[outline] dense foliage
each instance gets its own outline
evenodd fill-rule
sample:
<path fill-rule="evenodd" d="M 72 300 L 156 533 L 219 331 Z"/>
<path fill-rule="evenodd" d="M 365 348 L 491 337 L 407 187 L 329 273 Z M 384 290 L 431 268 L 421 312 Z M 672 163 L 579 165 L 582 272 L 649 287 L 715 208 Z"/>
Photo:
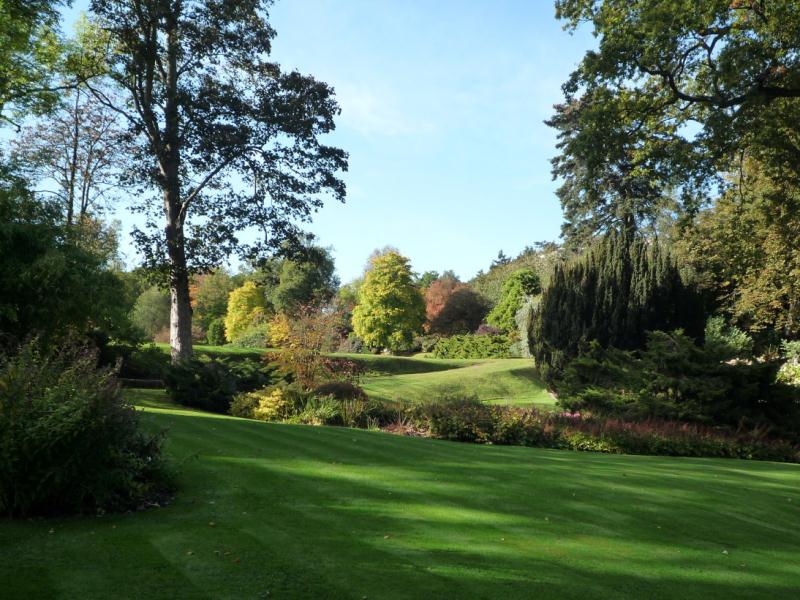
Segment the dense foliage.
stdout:
<path fill-rule="evenodd" d="M 510 342 L 507 335 L 486 335 L 468 334 L 448 337 L 438 340 L 433 347 L 433 357 L 444 359 L 472 359 L 495 358 L 509 358 L 511 354 Z"/>
<path fill-rule="evenodd" d="M 481 323 L 487 312 L 486 301 L 479 296 L 474 290 L 453 278 L 438 278 L 431 282 L 424 292 L 426 305 L 426 331 L 432 334 L 450 335 L 463 334 L 474 332 Z"/>
<path fill-rule="evenodd" d="M 264 321 L 267 314 L 267 305 L 263 290 L 252 281 L 247 281 L 240 287 L 230 292 L 224 324 L 226 340 L 236 342 L 252 327 Z"/>
<path fill-rule="evenodd" d="M 613 233 L 604 237 L 582 258 L 564 266 L 557 266 L 550 284 L 543 294 L 532 324 L 530 336 L 531 349 L 539 367 L 547 378 L 554 376 L 577 354 L 582 345 L 595 340 L 603 347 L 612 346 L 624 349 L 640 348 L 645 345 L 647 331 L 682 329 L 693 338 L 702 339 L 705 318 L 702 304 L 696 292 L 683 282 L 670 251 L 657 241 Z"/>
<path fill-rule="evenodd" d="M 614 419 L 584 417 L 578 414 L 541 413 L 535 410 L 484 404 L 473 398 L 456 396 L 409 408 L 408 417 L 418 431 L 423 431 L 436 438 L 465 442 L 507 445 L 517 445 L 599 452 L 655 455 L 719 457 L 800 462 L 800 447 L 784 440 L 767 438 L 762 434 L 738 433 L 672 421 L 654 420 L 639 422 L 626 422 Z"/>
<path fill-rule="evenodd" d="M 796 112 L 800 95 L 800 61 L 794 50 L 800 26 L 800 9 L 794 0 L 763 2 L 716 0 L 590 0 L 557 0 L 557 14 L 571 31 L 587 24 L 598 38 L 598 48 L 589 51 L 563 87 L 566 100 L 551 123 L 559 129 L 561 155 L 556 159 L 554 172 L 566 181 L 560 195 L 567 218 L 565 234 L 605 232 L 609 226 L 638 226 L 642 218 L 653 220 L 668 194 L 678 201 L 680 210 L 692 214 L 715 187 L 720 173 L 734 170 L 743 150 L 768 158 L 772 164 L 785 166 L 784 177 L 797 178 L 796 143 L 786 141 L 797 136 Z"/>
<path fill-rule="evenodd" d="M 538 295 L 542 291 L 540 278 L 534 270 L 524 269 L 512 273 L 504 282 L 499 300 L 487 317 L 487 323 L 509 333 L 516 329 L 516 314 L 528 298 Z"/>
<path fill-rule="evenodd" d="M 710 351 L 697 345 L 682 333 L 651 332 L 645 347 L 639 351 L 624 351 L 613 348 L 602 348 L 596 341 L 578 357 L 572 360 L 556 386 L 561 404 L 570 410 L 585 411 L 633 420 L 654 419 L 677 420 L 740 427 L 750 430 L 761 428 L 779 431 L 792 438 L 800 433 L 800 396 L 797 389 L 776 382 L 779 362 L 721 362 L 716 350 Z"/>
<path fill-rule="evenodd" d="M 158 501 L 171 489 L 169 472 L 161 455 L 161 437 L 142 433 L 135 409 L 123 401 L 112 371 L 96 369 L 96 355 L 82 347 L 68 344 L 58 351 L 40 351 L 35 344 L 27 344 L 16 355 L 0 357 L 0 514 L 26 516 L 34 514 L 93 513 L 133 509 Z"/>
<path fill-rule="evenodd" d="M 234 359 L 210 358 L 206 355 L 172 365 L 165 371 L 164 380 L 168 394 L 173 401 L 183 405 L 219 413 L 227 413 L 236 394 L 240 392 L 250 392 L 274 383 L 280 379 L 274 366 L 262 361 L 247 359 L 238 360 Z"/>
<path fill-rule="evenodd" d="M 371 267 L 358 291 L 358 303 L 353 312 L 353 325 L 356 335 L 370 347 L 397 351 L 411 344 L 415 335 L 421 332 L 425 319 L 425 302 L 419 289 L 414 283 L 408 259 L 395 252 L 388 252 L 374 258 L 371 263 Z"/>
<path fill-rule="evenodd" d="M 62 58 L 63 48 L 57 36 L 58 9 L 71 2 L 58 0 L 4 0 L 0 5 L 0 38 L 3 42 L 0 46 L 0 121 L 13 121 L 17 113 L 45 110 L 55 104 L 57 97 L 57 68 Z"/>
<path fill-rule="evenodd" d="M 137 327 L 151 340 L 158 334 L 168 330 L 170 322 L 170 297 L 168 292 L 157 287 L 153 286 L 143 292 L 137 299 L 131 314 L 132 323 Z"/>
<path fill-rule="evenodd" d="M 203 330 L 208 332 L 212 322 L 219 319 L 224 319 L 227 314 L 229 295 L 237 287 L 235 279 L 223 269 L 218 269 L 209 273 L 199 275 L 194 278 L 190 290 L 192 302 L 193 316 Z"/>
<path fill-rule="evenodd" d="M 303 248 L 295 257 L 278 261 L 274 266 L 275 272 L 273 282 L 267 278 L 268 288 L 267 297 L 276 312 L 289 312 L 309 304 L 328 303 L 334 295 L 339 283 L 335 273 L 335 266 L 333 258 L 328 250 L 312 245 Z"/>
<path fill-rule="evenodd" d="M 0 342 L 12 344 L 36 332 L 52 338 L 73 329 L 85 332 L 96 326 L 111 334 L 128 335 L 130 330 L 122 282 L 107 266 L 106 257 L 92 252 L 75 242 L 63 224 L 60 207 L 33 199 L 21 180 L 0 171 L 0 299 L 0 331 L 6 339 Z"/>
<path fill-rule="evenodd" d="M 708 291 L 722 311 L 741 327 L 757 335 L 762 341 L 775 344 L 780 337 L 797 337 L 800 333 L 800 206 L 800 182 L 771 171 L 764 163 L 746 160 L 734 186 L 722 195 L 712 207 L 700 213 L 690 227 L 686 227 L 676 240 L 677 252 L 702 286 Z"/>

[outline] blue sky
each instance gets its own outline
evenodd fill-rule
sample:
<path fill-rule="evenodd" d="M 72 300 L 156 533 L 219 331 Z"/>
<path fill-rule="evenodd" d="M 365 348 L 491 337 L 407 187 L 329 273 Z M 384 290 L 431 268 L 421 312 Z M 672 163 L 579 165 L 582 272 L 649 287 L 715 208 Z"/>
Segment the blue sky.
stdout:
<path fill-rule="evenodd" d="M 561 216 L 548 161 L 555 153 L 555 136 L 543 123 L 561 97 L 560 86 L 594 40 L 587 33 L 568 34 L 555 19 L 552 1 L 548 0 L 281 0 L 271 10 L 271 21 L 278 33 L 272 56 L 287 69 L 295 68 L 333 85 L 342 108 L 337 130 L 329 140 L 350 153 L 350 170 L 344 177 L 349 190 L 346 204 L 330 203 L 316 215 L 309 229 L 334 253 L 339 274 L 344 282 L 359 275 L 371 250 L 393 244 L 410 258 L 415 271 L 452 269 L 466 280 L 487 267 L 500 248 L 512 256 L 534 241 L 558 239 Z M 125 224 L 132 220 L 123 210 L 116 215 Z M 84 8 L 89 2 L 77 0 L 73 10 Z"/>

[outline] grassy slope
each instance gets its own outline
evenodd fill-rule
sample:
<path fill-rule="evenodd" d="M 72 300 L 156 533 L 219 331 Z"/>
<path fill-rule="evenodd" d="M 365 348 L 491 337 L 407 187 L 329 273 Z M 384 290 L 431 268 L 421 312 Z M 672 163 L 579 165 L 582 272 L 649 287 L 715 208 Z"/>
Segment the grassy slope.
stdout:
<path fill-rule="evenodd" d="M 181 464 L 181 489 L 171 506 L 136 514 L 26 522 L 0 522 L 0 578 L 6 598 L 475 598 L 795 598 L 800 576 L 800 469 L 794 465 L 723 460 L 614 456 L 521 448 L 487 447 L 396 437 L 377 432 L 267 424 L 171 409 L 149 408 L 149 419 L 170 429 L 168 450 Z M 133 392 L 154 407 L 162 405 L 158 392 Z"/>
<path fill-rule="evenodd" d="M 429 358 L 420 356 L 406 357 L 360 354 L 336 354 L 363 363 L 371 374 L 363 380 L 363 387 L 370 396 L 383 401 L 400 402 L 417 402 L 435 399 L 445 393 L 458 393 L 475 394 L 483 401 L 496 403 L 535 404 L 543 407 L 552 406 L 555 401 L 537 376 L 530 360 L 524 359 L 494 360 L 446 360 Z M 250 357 L 258 358 L 264 354 L 263 350 L 237 348 L 233 346 L 211 346 L 195 345 L 195 351 L 213 356 Z M 161 344 L 163 350 L 168 351 L 168 346 Z"/>
<path fill-rule="evenodd" d="M 469 361 L 455 368 L 422 373 L 367 378 L 362 385 L 370 396 L 381 400 L 411 402 L 431 400 L 445 393 L 458 393 L 475 394 L 483 401 L 501 403 L 551 405 L 555 402 L 537 376 L 530 360 L 524 359 Z"/>

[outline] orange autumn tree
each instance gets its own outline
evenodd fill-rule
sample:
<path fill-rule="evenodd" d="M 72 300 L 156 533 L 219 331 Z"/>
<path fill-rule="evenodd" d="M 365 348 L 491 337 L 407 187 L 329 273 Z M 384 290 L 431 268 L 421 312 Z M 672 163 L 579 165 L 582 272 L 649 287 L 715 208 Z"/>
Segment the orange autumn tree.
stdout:
<path fill-rule="evenodd" d="M 425 328 L 426 332 L 430 331 L 431 325 L 444 308 L 452 295 L 458 290 L 468 286 L 455 279 L 447 277 L 434 280 L 425 290 L 426 320 Z"/>

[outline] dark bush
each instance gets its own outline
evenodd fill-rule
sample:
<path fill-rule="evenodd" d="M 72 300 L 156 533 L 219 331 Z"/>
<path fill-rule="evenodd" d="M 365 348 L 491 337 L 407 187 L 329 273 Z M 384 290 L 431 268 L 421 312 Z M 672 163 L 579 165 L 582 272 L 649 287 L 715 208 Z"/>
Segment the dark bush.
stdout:
<path fill-rule="evenodd" d="M 504 335 L 479 335 L 469 334 L 440 339 L 434 347 L 433 354 L 434 358 L 451 359 L 472 359 L 495 358 L 507 358 L 511 356 L 509 338 Z"/>
<path fill-rule="evenodd" d="M 329 396 L 339 400 L 367 400 L 367 395 L 361 387 L 347 381 L 333 381 L 322 384 L 316 387 L 313 393 L 317 396 Z"/>
<path fill-rule="evenodd" d="M 683 281 L 679 268 L 668 246 L 657 241 L 624 233 L 611 232 L 598 241 L 578 260 L 557 264 L 530 323 L 529 346 L 542 376 L 549 382 L 557 378 L 572 359 L 576 357 L 587 340 L 596 340 L 604 348 L 613 347 L 628 350 L 642 349 L 645 345 L 648 331 L 682 329 L 693 339 L 702 341 L 705 323 L 704 305 L 697 289 Z"/>
<path fill-rule="evenodd" d="M 221 362 L 204 358 L 194 359 L 170 366 L 165 375 L 164 380 L 168 394 L 172 400 L 180 404 L 220 413 L 226 413 L 237 390 L 236 379 L 227 366 Z"/>
<path fill-rule="evenodd" d="M 81 346 L 67 344 L 58 351 L 39 351 L 34 344 L 27 344 L 15 355 L 0 358 L 0 513 L 11 515 L 86 513 L 134 509 L 159 499 L 170 490 L 170 476 L 161 452 L 161 436 L 144 434 L 140 429 L 137 412 L 122 399 L 117 381 L 110 369 L 97 369 L 97 354 Z"/>
<path fill-rule="evenodd" d="M 123 358 L 120 367 L 120 376 L 124 378 L 137 379 L 162 379 L 166 371 L 170 364 L 170 358 L 168 354 L 156 346 L 152 345 L 134 349 Z"/>
<path fill-rule="evenodd" d="M 201 356 L 185 362 L 169 366 L 164 377 L 164 382 L 171 399 L 180 404 L 219 413 L 228 413 L 234 396 L 238 393 L 253 391 L 274 383 L 279 379 L 274 366 L 258 360 L 248 359 L 213 359 L 206 356 Z"/>
<path fill-rule="evenodd" d="M 207 340 L 208 344 L 218 346 L 226 344 L 224 318 L 216 318 L 209 323 L 207 333 Z"/>
<path fill-rule="evenodd" d="M 577 358 L 571 361 L 555 385 L 562 405 L 571 411 L 586 411 L 629 420 L 658 419 L 686 421 L 751 429 L 769 427 L 786 436 L 798 436 L 800 432 L 800 399 L 796 388 L 776 382 L 779 362 L 743 362 L 728 364 L 719 361 L 715 353 L 697 345 L 682 333 L 651 332 L 642 351 L 624 351 L 612 348 L 605 349 L 595 342 L 588 345 Z"/>

